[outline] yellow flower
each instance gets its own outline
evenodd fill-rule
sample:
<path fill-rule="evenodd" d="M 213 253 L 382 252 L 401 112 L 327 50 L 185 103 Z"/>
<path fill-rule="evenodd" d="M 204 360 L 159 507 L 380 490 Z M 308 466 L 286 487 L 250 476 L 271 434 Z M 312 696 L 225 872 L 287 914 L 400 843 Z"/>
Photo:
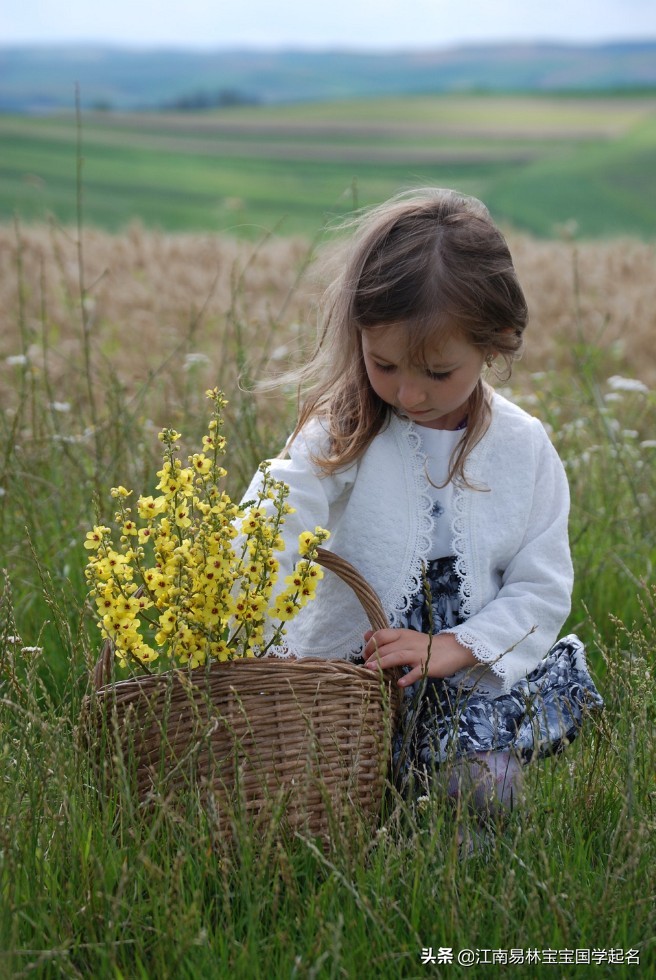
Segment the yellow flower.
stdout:
<path fill-rule="evenodd" d="M 213 657 L 221 662 L 224 662 L 230 659 L 230 649 L 224 641 L 219 641 L 210 645 L 210 651 Z"/>
<path fill-rule="evenodd" d="M 193 494 L 194 470 L 188 467 L 189 468 L 180 469 L 178 475 L 179 490 L 186 496 L 190 496 Z"/>
<path fill-rule="evenodd" d="M 114 615 L 116 619 L 122 623 L 134 620 L 138 614 L 139 610 L 139 605 L 138 600 L 120 596 L 114 607 Z"/>
<path fill-rule="evenodd" d="M 111 533 L 110 529 L 101 525 L 96 525 L 91 532 L 87 532 L 84 547 L 89 550 L 97 550 L 103 542 L 104 538 Z"/>
<path fill-rule="evenodd" d="M 133 651 L 134 655 L 138 661 L 145 664 L 152 662 L 159 658 L 159 653 L 151 647 L 144 643 L 141 643 L 136 645 Z"/>
<path fill-rule="evenodd" d="M 169 634 L 177 627 L 177 615 L 172 610 L 168 610 L 160 615 L 159 620 L 161 628 L 164 633 Z"/>
<path fill-rule="evenodd" d="M 112 549 L 107 551 L 106 560 L 107 564 L 111 570 L 113 576 L 127 579 L 131 579 L 133 575 L 133 570 L 126 556 Z"/>
<path fill-rule="evenodd" d="M 306 531 L 301 533 L 298 540 L 299 553 L 304 557 L 315 549 L 315 548 L 329 537 L 329 532 L 322 528 L 317 526 L 314 533 Z"/>
<path fill-rule="evenodd" d="M 301 536 L 302 559 L 285 583 L 285 591 L 270 603 L 279 572 L 278 554 L 286 547 L 280 530 L 292 508 L 286 501 L 289 488 L 270 476 L 270 464 L 263 462 L 261 487 L 253 504 L 246 509 L 233 502 L 221 486 L 227 472 L 216 462 L 226 446 L 220 413 L 225 401 L 217 388 L 207 392 L 214 405 L 201 452 L 192 453 L 185 468 L 178 459 L 180 434 L 167 428 L 159 435 L 164 448 L 161 468 L 157 471 L 159 495 L 138 496 L 135 517 L 125 502 L 132 492 L 119 485 L 110 492 L 118 502 L 114 532 L 100 523 L 85 535 L 84 546 L 89 553 L 85 574 L 99 628 L 113 643 L 118 662 L 124 666 L 153 663 L 159 656 L 196 669 L 209 657 L 220 661 L 262 655 L 285 634 L 284 626 L 313 595 L 321 573 L 313 562 L 317 545 L 328 536 L 320 527 Z M 265 633 L 265 620 L 277 620 Z M 236 546 L 234 542 L 240 533 L 246 538 Z"/>
<path fill-rule="evenodd" d="M 143 519 L 147 520 L 156 518 L 166 510 L 167 502 L 165 496 L 158 496 L 156 499 L 151 496 L 143 496 L 138 498 L 137 503 L 138 514 Z"/>
<path fill-rule="evenodd" d="M 189 458 L 191 464 L 194 471 L 204 476 L 210 472 L 212 467 L 212 462 L 201 452 L 190 457 Z"/>
<path fill-rule="evenodd" d="M 191 526 L 191 519 L 189 515 L 189 508 L 182 506 L 177 509 L 175 515 L 175 523 L 177 527 L 183 528 L 187 528 Z"/>
<path fill-rule="evenodd" d="M 282 622 L 288 621 L 294 617 L 298 611 L 299 607 L 289 596 L 281 595 L 276 600 L 276 601 L 269 611 L 271 618 L 278 620 Z"/>
<path fill-rule="evenodd" d="M 242 521 L 241 528 L 243 534 L 251 534 L 257 531 L 263 532 L 265 529 L 262 524 L 262 522 L 266 515 L 266 513 L 263 508 L 251 507 Z"/>

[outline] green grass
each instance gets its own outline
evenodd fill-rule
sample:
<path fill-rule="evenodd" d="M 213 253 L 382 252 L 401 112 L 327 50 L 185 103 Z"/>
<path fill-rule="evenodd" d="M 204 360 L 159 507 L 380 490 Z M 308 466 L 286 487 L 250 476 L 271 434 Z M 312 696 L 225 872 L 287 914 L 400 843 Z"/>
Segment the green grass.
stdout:
<path fill-rule="evenodd" d="M 652 238 L 656 227 L 656 206 L 653 193 L 656 158 L 656 125 L 653 119 L 641 123 L 623 139 L 611 144 L 593 142 L 579 147 L 571 153 L 530 163 L 522 172 L 498 180 L 490 192 L 490 206 L 511 216 L 526 208 L 532 232 L 547 236 L 553 231 L 554 225 L 575 219 L 582 234 L 593 237 L 609 237 L 622 228 Z"/>
<path fill-rule="evenodd" d="M 8 571 L 0 590 L 0 976 L 52 978 L 247 978 L 418 977 L 443 969 L 421 963 L 422 949 L 495 950 L 638 950 L 640 965 L 508 965 L 513 976 L 649 977 L 656 963 L 655 824 L 656 706 L 653 678 L 656 637 L 656 593 L 650 583 L 656 555 L 655 449 L 656 403 L 655 394 L 607 380 L 621 371 L 619 356 L 579 344 L 557 371 L 535 375 L 517 397 L 548 423 L 568 470 L 572 494 L 572 543 L 577 582 L 572 614 L 564 629 L 576 629 L 586 643 L 590 665 L 606 700 L 606 710 L 559 759 L 541 762 L 529 769 L 527 802 L 498 827 L 485 849 L 464 860 L 458 853 L 456 815 L 438 792 L 422 803 L 406 803 L 391 792 L 378 827 L 354 810 L 351 823 L 325 851 L 303 833 L 288 840 L 271 829 L 255 836 L 237 813 L 233 837 L 226 836 L 200 794 L 191 788 L 179 806 L 164 797 L 152 813 L 140 815 L 98 776 L 84 740 L 84 698 L 99 642 L 85 602 L 83 534 L 96 518 L 114 510 L 107 490 L 119 482 L 138 491 L 152 489 L 157 456 L 138 403 L 157 386 L 156 363 L 138 398 L 127 401 L 93 330 L 86 329 L 68 360 L 72 390 L 80 391 L 78 377 L 94 379 L 74 413 L 57 414 L 49 381 L 49 349 L 16 369 L 15 411 L 0 414 L 0 532 Z M 228 467 L 243 473 L 256 467 L 265 445 L 280 444 L 294 407 L 284 396 L 267 410 L 267 426 L 248 395 L 231 386 Z M 204 429 L 202 393 L 185 389 L 179 399 L 168 393 L 176 426 L 195 442 Z M 232 377 L 233 362 L 244 355 L 234 308 L 223 320 L 219 383 Z M 47 309 L 41 322 L 11 325 L 26 347 L 48 331 Z M 443 968 L 454 978 L 479 975 L 457 964 Z M 241 477 L 232 480 L 234 494 L 244 487 Z M 285 334 L 285 322 L 265 327 Z"/>
<path fill-rule="evenodd" d="M 581 237 L 628 234 L 652 237 L 656 228 L 653 173 L 656 162 L 656 124 L 653 99 L 421 96 L 262 108 L 244 108 L 202 115 L 87 115 L 82 122 L 86 221 L 116 231 L 135 219 L 163 229 L 224 231 L 252 237 L 266 230 L 309 234 L 354 205 L 373 204 L 408 186 L 420 184 L 452 185 L 485 198 L 499 221 L 542 235 L 552 235 L 559 226 L 575 220 Z M 0 135 L 4 144 L 0 168 L 0 218 L 18 213 L 24 221 L 40 221 L 52 212 L 63 224 L 74 220 L 77 141 L 74 119 L 63 117 L 44 118 L 2 117 Z"/>

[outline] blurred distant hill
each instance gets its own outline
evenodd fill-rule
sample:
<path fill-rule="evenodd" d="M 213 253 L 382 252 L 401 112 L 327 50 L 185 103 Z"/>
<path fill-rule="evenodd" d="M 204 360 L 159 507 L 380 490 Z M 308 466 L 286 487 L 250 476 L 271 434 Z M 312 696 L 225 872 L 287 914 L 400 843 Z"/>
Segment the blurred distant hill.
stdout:
<path fill-rule="evenodd" d="M 166 108 L 193 109 L 249 103 L 276 103 L 413 93 L 480 92 L 637 91 L 656 88 L 656 40 L 595 45 L 533 44 L 482 45 L 442 49 L 386 53 L 289 50 L 272 51 L 236 50 L 198 51 L 87 46 L 0 46 L 0 111 L 23 113 L 55 111 L 73 106 L 76 84 L 83 107 L 125 110 Z"/>

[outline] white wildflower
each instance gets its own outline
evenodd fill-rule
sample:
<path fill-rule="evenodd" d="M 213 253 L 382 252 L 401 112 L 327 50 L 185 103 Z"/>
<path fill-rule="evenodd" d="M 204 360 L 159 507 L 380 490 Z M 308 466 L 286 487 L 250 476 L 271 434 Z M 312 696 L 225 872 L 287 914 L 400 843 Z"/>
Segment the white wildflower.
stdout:
<path fill-rule="evenodd" d="M 87 441 L 86 437 L 83 435 L 61 434 L 55 433 L 51 438 L 52 443 L 57 443 L 71 445 L 78 445 Z"/>
<path fill-rule="evenodd" d="M 608 386 L 614 391 L 618 391 L 635 392 L 645 394 L 649 394 L 649 388 L 642 382 L 636 379 L 623 377 L 618 375 L 615 375 L 608 378 Z"/>
<path fill-rule="evenodd" d="M 642 448 L 656 448 L 656 440 L 643 440 L 645 441 L 641 441 L 640 446 Z"/>
<path fill-rule="evenodd" d="M 29 360 L 27 356 L 23 354 L 16 355 L 10 355 L 5 358 L 5 363 L 10 366 L 24 366 L 28 364 Z"/>
<path fill-rule="evenodd" d="M 68 402 L 55 401 L 51 403 L 51 407 L 53 411 L 64 414 L 71 411 L 71 404 Z"/>
<path fill-rule="evenodd" d="M 190 352 L 185 357 L 183 364 L 183 368 L 185 371 L 189 371 L 197 366 L 205 367 L 210 366 L 211 363 L 209 358 L 206 354 L 198 352 Z"/>

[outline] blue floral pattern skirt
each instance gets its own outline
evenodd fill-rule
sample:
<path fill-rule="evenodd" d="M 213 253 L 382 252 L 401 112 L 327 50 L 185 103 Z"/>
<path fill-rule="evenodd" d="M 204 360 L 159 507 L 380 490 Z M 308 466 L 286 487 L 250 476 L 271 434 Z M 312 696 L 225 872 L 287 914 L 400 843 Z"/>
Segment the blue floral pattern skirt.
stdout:
<path fill-rule="evenodd" d="M 488 752 L 510 752 L 521 762 L 558 753 L 577 736 L 587 712 L 601 710 L 603 701 L 588 671 L 583 644 L 572 634 L 557 642 L 533 671 L 513 686 L 508 693 L 493 697 L 449 684 L 448 680 L 428 679 L 422 690 L 419 684 L 405 690 L 402 722 L 394 743 L 394 768 L 401 781 L 412 771 L 430 772 L 442 762 Z M 415 597 L 400 626 L 430 634 L 460 624 L 459 579 L 455 570 L 455 558 L 449 557 L 429 561 L 426 574 L 430 606 L 422 593 Z"/>

